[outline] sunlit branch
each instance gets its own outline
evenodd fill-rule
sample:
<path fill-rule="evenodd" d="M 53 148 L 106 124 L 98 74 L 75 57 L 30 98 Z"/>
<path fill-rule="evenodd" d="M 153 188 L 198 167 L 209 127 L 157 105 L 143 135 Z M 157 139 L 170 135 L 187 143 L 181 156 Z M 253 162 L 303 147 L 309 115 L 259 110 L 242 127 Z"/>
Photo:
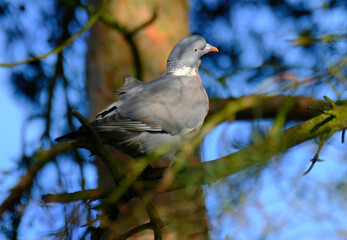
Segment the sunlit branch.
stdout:
<path fill-rule="evenodd" d="M 151 199 L 147 202 L 144 202 L 145 201 L 143 198 L 142 200 L 145 204 L 145 208 L 148 215 L 150 219 L 150 223 L 152 223 L 152 227 L 154 235 L 154 239 L 156 240 L 160 240 L 162 239 L 164 224 L 159 215 Z"/>
<path fill-rule="evenodd" d="M 67 203 L 75 201 L 86 200 L 93 200 L 102 199 L 108 197 L 113 189 L 111 188 L 107 188 L 105 189 L 92 189 L 74 192 L 74 193 L 54 194 L 47 194 L 42 196 L 42 200 L 47 203 Z"/>
<path fill-rule="evenodd" d="M 108 167 L 112 175 L 119 190 L 111 194 L 109 200 L 109 204 L 113 204 L 126 195 L 128 191 L 133 192 L 134 195 L 137 192 L 133 184 L 135 180 L 145 167 L 150 163 L 144 162 L 143 166 L 136 171 L 132 178 L 129 178 L 123 174 L 121 172 L 119 164 L 109 150 L 103 145 L 102 141 L 97 133 L 85 118 L 80 114 L 77 111 L 73 110 L 71 114 L 78 119 L 91 135 L 95 142 L 90 145 L 88 144 L 86 148 L 91 150 L 101 158 Z M 162 231 L 164 226 L 151 200 L 147 201 L 142 199 L 142 196 L 140 196 L 144 203 L 145 208 L 152 224 L 155 237 L 158 240 L 162 239 Z M 81 193 L 85 194 L 85 192 L 81 192 L 75 195 L 79 195 Z M 72 196 L 67 195 L 67 199 Z M 88 191 L 87 194 L 91 194 Z M 101 193 L 96 193 L 97 195 Z M 92 193 L 95 194 L 95 192 Z"/>
<path fill-rule="evenodd" d="M 209 184 L 241 171 L 251 168 L 262 166 L 275 156 L 285 152 L 292 147 L 309 140 L 328 134 L 329 136 L 336 131 L 347 129 L 347 104 L 335 105 L 332 110 L 323 110 L 326 112 L 303 123 L 290 128 L 283 131 L 279 134 L 273 135 L 247 147 L 237 152 L 228 155 L 219 159 L 202 163 L 200 167 L 178 172 L 174 177 L 174 180 L 165 188 L 158 189 L 161 180 L 155 180 L 143 181 L 139 183 L 144 191 L 153 191 L 160 193 L 172 191 L 184 188 L 188 186 Z M 217 118 L 211 122 L 218 123 L 221 119 Z M 115 192 L 119 186 L 114 188 Z M 211 127 L 207 126 L 206 130 Z M 331 117 L 333 113 L 335 117 Z"/>
<path fill-rule="evenodd" d="M 133 235 L 144 230 L 151 229 L 153 229 L 153 224 L 151 222 L 147 222 L 149 223 L 146 223 L 132 229 L 125 233 L 118 236 L 119 237 L 114 238 L 114 240 L 123 240 L 127 239 Z"/>
<path fill-rule="evenodd" d="M 43 59 L 51 55 L 56 54 L 62 51 L 63 51 L 64 48 L 73 43 L 73 41 L 83 33 L 90 29 L 96 22 L 100 17 L 105 9 L 107 5 L 110 0 L 103 0 L 103 2 L 101 6 L 95 13 L 96 14 L 91 15 L 89 20 L 86 25 L 73 35 L 51 51 L 47 53 L 40 55 L 31 57 L 24 60 L 12 63 L 0 63 L 0 67 L 11 67 L 19 65 L 24 64 Z"/>
<path fill-rule="evenodd" d="M 257 95 L 249 95 L 243 96 L 239 98 L 228 98 L 224 99 L 218 98 L 214 98 L 210 99 L 210 110 L 208 116 L 212 116 L 220 111 L 233 101 L 240 101 L 249 103 L 246 108 L 238 110 L 235 116 L 235 120 L 252 120 L 256 118 L 275 118 L 279 110 L 282 107 L 283 103 L 289 99 L 292 101 L 292 105 L 288 110 L 286 118 L 290 121 L 305 121 L 321 114 L 323 109 L 330 106 L 327 102 L 310 97 L 302 96 L 295 96 L 279 95 L 271 96 Z M 337 101 L 337 105 L 346 103 L 346 101 Z M 310 111 L 307 109 L 314 110 L 316 109 L 320 111 Z"/>
<path fill-rule="evenodd" d="M 79 113 L 75 110 L 72 110 L 71 114 L 78 119 L 83 126 L 88 132 L 91 136 L 92 142 L 78 142 L 73 144 L 76 145 L 76 146 L 90 150 L 94 154 L 96 154 L 101 158 L 108 168 L 116 184 L 117 183 L 125 176 L 122 173 L 121 168 L 119 163 L 115 158 L 113 154 L 108 150 L 95 130 L 85 118 Z"/>
<path fill-rule="evenodd" d="M 325 110 L 325 114 L 322 114 L 303 123 L 282 131 L 280 135 L 277 138 L 269 137 L 245 148 L 237 152 L 213 161 L 203 163 L 201 167 L 192 170 L 188 172 L 179 174 L 175 179 L 169 188 L 170 190 L 179 189 L 187 185 L 187 183 L 195 185 L 212 183 L 216 181 L 248 168 L 263 165 L 273 157 L 286 151 L 292 147 L 311 139 L 338 131 L 343 130 L 347 128 L 347 104 L 342 105 L 335 105 L 334 109 L 330 110 Z M 193 176 L 197 176 L 194 183 L 190 182 Z M 330 115 L 335 114 L 333 119 Z"/>
<path fill-rule="evenodd" d="M 19 204 L 24 192 L 29 191 L 38 172 L 40 170 L 49 162 L 55 159 L 55 157 L 66 152 L 71 149 L 70 143 L 64 143 L 62 144 L 57 144 L 53 146 L 50 150 L 41 150 L 36 153 L 33 157 L 34 162 L 28 169 L 25 175 L 21 177 L 20 181 L 18 182 L 16 186 L 12 188 L 10 194 L 2 203 L 0 207 L 0 220 L 4 212 L 13 210 L 16 205 Z"/>

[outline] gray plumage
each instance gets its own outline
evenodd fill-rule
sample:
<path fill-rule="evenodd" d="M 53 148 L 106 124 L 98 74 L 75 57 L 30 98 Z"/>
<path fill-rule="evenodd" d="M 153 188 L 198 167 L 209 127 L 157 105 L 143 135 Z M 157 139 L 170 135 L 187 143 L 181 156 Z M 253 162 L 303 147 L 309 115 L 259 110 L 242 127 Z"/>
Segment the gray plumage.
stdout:
<path fill-rule="evenodd" d="M 117 91 L 120 97 L 119 100 L 113 103 L 99 113 L 91 124 L 99 134 L 103 142 L 108 145 L 135 158 L 150 154 L 163 144 L 173 144 L 178 143 L 182 139 L 184 135 L 195 132 L 200 128 L 208 112 L 208 98 L 198 72 L 201 57 L 208 52 L 218 52 L 216 48 L 207 43 L 203 37 L 195 35 L 184 38 L 175 45 L 168 58 L 167 63 L 167 71 L 163 76 L 148 82 L 142 82 L 132 77 L 126 77 L 124 86 Z M 87 141 L 88 132 L 82 127 L 77 131 L 55 139 L 58 141 L 75 140 L 73 141 Z"/>

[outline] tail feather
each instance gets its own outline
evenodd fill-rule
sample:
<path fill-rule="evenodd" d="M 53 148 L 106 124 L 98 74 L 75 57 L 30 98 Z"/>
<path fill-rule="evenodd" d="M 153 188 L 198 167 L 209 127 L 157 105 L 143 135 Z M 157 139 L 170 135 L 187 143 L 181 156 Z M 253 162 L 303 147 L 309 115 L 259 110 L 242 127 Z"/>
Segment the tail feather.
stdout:
<path fill-rule="evenodd" d="M 74 141 L 79 139 L 81 138 L 83 134 L 82 135 L 80 131 L 75 131 L 59 137 L 55 139 L 55 141 L 60 142 L 70 141 Z"/>

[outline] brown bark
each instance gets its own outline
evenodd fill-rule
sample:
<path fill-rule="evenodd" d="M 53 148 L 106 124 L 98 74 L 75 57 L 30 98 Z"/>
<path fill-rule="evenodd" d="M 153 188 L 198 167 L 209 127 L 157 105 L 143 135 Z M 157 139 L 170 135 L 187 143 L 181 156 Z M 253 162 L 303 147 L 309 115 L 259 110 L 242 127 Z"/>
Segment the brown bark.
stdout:
<path fill-rule="evenodd" d="M 235 117 L 235 120 L 252 120 L 256 118 L 275 118 L 279 111 L 286 101 L 291 101 L 288 111 L 286 116 L 288 120 L 295 121 L 305 121 L 318 115 L 322 112 L 317 111 L 329 106 L 327 102 L 322 100 L 318 100 L 312 97 L 300 96 L 293 96 L 279 95 L 273 96 L 249 95 L 241 97 L 246 101 L 246 98 L 252 98 L 252 100 L 255 96 L 259 99 L 253 106 L 246 109 L 238 112 Z M 225 99 L 210 99 L 210 110 L 208 116 L 210 116 L 216 113 L 225 108 L 226 105 L 231 102 L 240 98 L 227 98 Z"/>

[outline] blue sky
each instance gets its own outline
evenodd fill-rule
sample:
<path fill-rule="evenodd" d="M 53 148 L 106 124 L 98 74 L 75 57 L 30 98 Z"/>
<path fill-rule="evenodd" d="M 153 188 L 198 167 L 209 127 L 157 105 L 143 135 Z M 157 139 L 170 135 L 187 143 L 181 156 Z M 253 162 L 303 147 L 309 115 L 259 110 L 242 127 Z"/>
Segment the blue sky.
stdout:
<path fill-rule="evenodd" d="M 237 204 L 233 203 L 233 190 L 228 184 L 233 182 L 233 177 L 227 180 L 205 188 L 209 217 L 215 228 L 211 235 L 217 239 L 224 239 L 228 234 L 231 239 L 258 239 L 266 223 L 271 221 L 286 222 L 282 229 L 271 228 L 272 232 L 264 239 L 338 239 L 339 230 L 347 229 L 347 214 L 339 195 L 334 195 L 335 188 L 330 183 L 344 178 L 347 172 L 346 164 L 346 147 L 340 143 L 340 134 L 336 134 L 329 142 L 333 144 L 324 147 L 321 156 L 326 162 L 317 164 L 308 176 L 302 177 L 302 173 L 307 169 L 314 154 L 317 145 L 312 141 L 294 148 L 284 155 L 281 161 L 271 164 L 258 180 L 244 188 L 248 190 L 248 194 L 241 195 L 241 201 Z M 286 60 L 288 64 L 296 63 L 305 53 L 302 49 L 293 47 L 288 40 L 295 36 L 291 33 L 295 25 L 282 25 L 277 16 L 265 9 L 245 9 L 238 10 L 233 19 L 232 24 L 221 21 L 211 29 L 211 35 L 218 35 L 217 39 L 221 45 L 234 39 L 233 32 L 245 37 L 234 41 L 242 41 L 250 38 L 244 30 L 250 24 L 267 39 L 266 43 L 278 50 L 287 53 Z M 15 162 L 21 152 L 21 134 L 23 125 L 30 110 L 23 102 L 14 97 L 14 90 L 9 86 L 8 75 L 10 69 L 0 68 L 1 87 L 0 92 L 0 110 L 5 114 L 0 121 L 2 159 L 0 163 L 0 171 L 14 170 Z M 207 161 L 217 158 L 237 150 L 227 144 L 221 144 L 221 136 L 231 136 L 230 142 L 234 139 L 247 141 L 254 126 L 252 123 L 235 122 L 231 123 L 224 123 L 207 136 L 203 146 L 202 158 Z M 226 89 L 207 75 L 202 74 L 205 85 L 212 95 L 216 94 L 223 97 L 236 96 L 257 92 L 259 84 L 246 84 L 245 73 L 239 73 L 230 77 Z M 306 1 L 318 10 L 313 20 L 322 27 L 322 33 L 340 33 L 346 30 L 345 11 L 339 10 L 328 12 L 318 9 L 322 1 Z M 49 166 L 39 175 L 47 180 L 41 184 L 48 191 L 78 190 L 72 182 L 79 182 L 79 178 L 73 175 L 79 167 L 64 158 L 59 163 L 63 168 L 63 179 L 68 187 L 64 189 L 54 186 L 57 177 L 54 173 L 54 165 Z M 70 70 L 67 74 L 81 80 L 76 82 L 77 90 L 84 77 L 84 66 L 79 59 L 84 56 L 86 49 L 82 40 L 78 40 L 73 52 L 67 53 L 67 63 L 71 64 Z M 257 50 L 252 40 L 243 42 L 242 62 L 248 67 L 256 67 L 261 63 L 262 57 L 253 53 Z M 33 239 L 48 233 L 40 223 L 40 219 L 34 219 L 34 228 L 21 230 L 22 240 L 29 236 Z M 328 55 L 323 47 L 322 54 L 327 66 L 346 52 L 346 41 L 338 44 L 337 55 Z M 9 186 L 15 184 L 18 178 L 18 173 L 10 177 L 0 176 L 2 193 L 6 193 Z M 90 163 L 86 167 L 86 174 L 90 179 L 86 186 L 95 187 L 96 177 L 95 168 Z M 38 194 L 31 205 L 31 210 L 24 220 L 28 226 L 37 209 L 39 196 Z M 320 99 L 326 94 L 334 98 L 335 93 L 332 88 L 322 87 L 313 94 Z M 37 134 L 38 124 L 28 129 L 30 137 Z M 310 68 L 312 58 L 306 55 L 305 67 Z M 226 67 L 233 67 L 222 56 L 220 62 Z M 304 77 L 311 73 L 302 69 L 296 69 L 297 73 L 303 73 Z M 55 208 L 55 212 L 62 212 L 62 206 L 50 206 L 47 208 Z M 40 54 L 48 50 L 48 45 L 39 47 Z M 203 60 L 206 68 L 211 68 L 211 62 Z M 78 99 L 76 92 L 72 91 L 69 97 Z M 35 11 L 29 11 L 27 18 L 35 16 Z M 53 229 L 64 222 L 58 221 L 53 224 Z M 0 62 L 9 60 L 0 55 Z M 235 26 L 234 32 L 227 30 L 231 26 Z M 0 43 L 4 42 L 3 35 L 0 34 Z M 271 122 L 260 122 L 271 127 Z M 40 209 L 41 213 L 46 214 L 45 209 Z M 1 194 L 0 201 L 7 195 Z M 223 53 L 223 48 L 219 51 Z"/>
<path fill-rule="evenodd" d="M 2 137 L 0 142 L 2 153 L 2 161 L 0 161 L 0 170 L 8 170 L 14 167 L 13 161 L 17 156 L 18 158 L 21 151 L 21 144 L 20 137 L 24 119 L 26 115 L 25 111 L 14 98 L 12 89 L 9 87 L 6 74 L 7 70 L 0 68 L 0 77 L 1 81 L 0 94 L 0 110 L 4 113 L 4 117 L 0 117 L 0 133 Z"/>

